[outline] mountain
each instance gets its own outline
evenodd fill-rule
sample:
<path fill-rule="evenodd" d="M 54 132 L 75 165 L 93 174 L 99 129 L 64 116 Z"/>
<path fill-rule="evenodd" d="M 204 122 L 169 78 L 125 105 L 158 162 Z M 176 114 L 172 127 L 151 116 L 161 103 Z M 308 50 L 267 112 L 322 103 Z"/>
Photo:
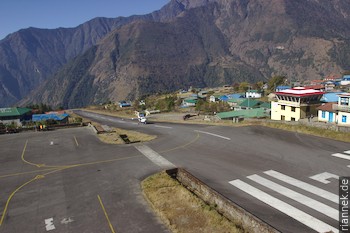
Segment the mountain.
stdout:
<path fill-rule="evenodd" d="M 23 97 L 22 104 L 41 102 L 55 106 L 76 107 L 112 100 L 132 99 L 152 93 L 172 91 L 190 86 L 214 86 L 242 81 L 251 81 L 265 80 L 274 75 L 286 75 L 289 80 L 318 79 L 332 73 L 340 73 L 349 69 L 350 59 L 348 51 L 350 47 L 350 2 L 343 0 L 172 0 L 160 10 L 148 15 L 111 19 L 94 19 L 100 23 L 89 22 L 74 29 L 41 30 L 37 29 L 25 29 L 0 41 L 0 89 L 0 95 L 8 94 L 7 103 L 0 99 L 0 104 L 12 103 Z M 5 42 L 12 45 L 12 51 L 19 47 L 14 60 L 10 55 L 3 59 L 3 46 Z M 57 41 L 46 45 L 44 41 Z M 36 88 L 28 97 L 27 92 Z M 84 35 L 76 36 L 79 30 Z M 41 53 L 46 53 L 42 61 Z M 14 40 L 15 36 L 22 38 Z"/>
<path fill-rule="evenodd" d="M 0 41 L 0 106 L 8 106 L 14 104 L 26 96 L 32 91 L 39 86 L 75 57 L 82 54 L 96 44 L 110 32 L 123 25 L 136 21 L 157 21 L 161 22 L 169 20 L 175 17 L 184 10 L 178 6 L 182 6 L 175 1 L 165 6 L 160 10 L 146 15 L 126 17 L 120 17 L 112 19 L 106 18 L 96 18 L 74 28 L 43 29 L 33 28 L 23 29 L 9 35 L 4 39 Z"/>

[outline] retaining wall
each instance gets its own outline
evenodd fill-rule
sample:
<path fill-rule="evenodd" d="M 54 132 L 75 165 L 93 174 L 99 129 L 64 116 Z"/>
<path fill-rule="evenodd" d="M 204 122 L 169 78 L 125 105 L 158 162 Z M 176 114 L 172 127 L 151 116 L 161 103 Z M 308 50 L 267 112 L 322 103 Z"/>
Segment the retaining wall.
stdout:
<path fill-rule="evenodd" d="M 237 225 L 242 227 L 246 232 L 261 233 L 279 233 L 279 231 L 274 228 L 253 215 L 242 208 L 219 193 L 212 189 L 201 181 L 185 170 L 180 168 L 174 168 L 176 169 L 167 170 L 167 173 L 171 176 L 176 179 L 189 190 L 196 194 L 200 198 L 208 204 L 214 207 L 221 214 Z"/>

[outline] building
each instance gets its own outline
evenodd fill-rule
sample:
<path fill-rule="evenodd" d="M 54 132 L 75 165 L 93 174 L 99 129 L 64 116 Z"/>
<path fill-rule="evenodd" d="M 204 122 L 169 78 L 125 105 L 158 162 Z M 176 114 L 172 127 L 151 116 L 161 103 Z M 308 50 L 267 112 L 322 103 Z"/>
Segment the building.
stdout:
<path fill-rule="evenodd" d="M 338 118 L 338 110 L 337 112 L 334 108 L 333 110 L 333 105 L 337 103 L 327 102 L 329 103 L 324 103 L 320 106 L 317 108 L 318 112 L 318 121 L 322 122 L 335 123 L 337 118 Z"/>
<path fill-rule="evenodd" d="M 336 121 L 338 125 L 343 126 L 350 126 L 350 93 L 345 93 L 343 94 L 339 94 L 339 96 L 338 103 L 335 105 L 333 105 L 333 109 L 337 110 L 338 112 L 337 121 Z"/>
<path fill-rule="evenodd" d="M 349 85 L 350 83 L 350 75 L 344 75 L 340 82 L 340 85 L 345 86 L 345 85 Z"/>
<path fill-rule="evenodd" d="M 269 117 L 269 111 L 265 111 L 267 110 L 263 108 L 257 108 L 255 109 L 251 109 L 241 110 L 226 112 L 217 113 L 217 118 L 219 118 L 221 120 L 231 120 L 236 122 L 240 120 L 237 119 L 252 118 L 262 118 Z"/>
<path fill-rule="evenodd" d="M 278 92 L 289 89 L 291 89 L 291 86 L 277 86 L 275 91 Z"/>
<path fill-rule="evenodd" d="M 33 114 L 32 116 L 32 120 L 33 122 L 48 121 L 57 121 L 57 122 L 65 124 L 69 122 L 68 121 L 69 114 L 64 113 L 60 113 L 50 112 L 52 113 L 40 114 Z"/>
<path fill-rule="evenodd" d="M 209 102 L 213 102 L 214 103 L 220 99 L 218 98 L 222 95 L 218 94 L 214 94 L 216 95 L 211 95 L 209 99 Z"/>
<path fill-rule="evenodd" d="M 275 93 L 277 100 L 271 102 L 271 119 L 274 120 L 293 121 L 297 121 L 300 119 L 307 118 L 312 116 L 316 116 L 317 112 L 317 107 L 321 106 L 320 100 L 324 93 L 324 92 L 312 89 L 307 89 L 303 87 L 297 87 L 290 89 L 281 91 Z"/>
<path fill-rule="evenodd" d="M 339 96 L 337 95 L 344 93 L 342 92 L 328 92 L 330 93 L 326 93 L 322 96 L 321 101 L 322 102 L 326 103 L 333 102 L 338 102 L 338 100 Z"/>
<path fill-rule="evenodd" d="M 336 85 L 334 81 L 326 81 L 324 85 L 325 87 L 325 91 L 328 92 L 333 91 L 335 89 Z"/>
<path fill-rule="evenodd" d="M 260 98 L 262 97 L 262 93 L 258 90 L 248 90 L 245 95 L 246 98 Z"/>
<path fill-rule="evenodd" d="M 0 123 L 7 124 L 15 124 L 18 126 L 22 126 L 22 123 L 25 121 L 30 121 L 31 119 L 32 113 L 32 109 L 26 108 L 20 108 L 16 107 L 14 108 L 0 108 Z"/>
<path fill-rule="evenodd" d="M 119 106 L 120 108 L 131 107 L 131 103 L 130 102 L 122 101 L 120 103 L 119 101 Z"/>
<path fill-rule="evenodd" d="M 318 121 L 323 122 L 334 123 L 340 126 L 350 126 L 350 93 L 340 93 L 342 94 L 338 94 L 338 98 L 337 102 L 331 102 L 323 104 L 319 107 L 318 108 Z"/>
<path fill-rule="evenodd" d="M 198 101 L 198 99 L 196 98 L 192 98 L 191 97 L 184 99 L 182 102 L 182 107 L 195 107 Z"/>

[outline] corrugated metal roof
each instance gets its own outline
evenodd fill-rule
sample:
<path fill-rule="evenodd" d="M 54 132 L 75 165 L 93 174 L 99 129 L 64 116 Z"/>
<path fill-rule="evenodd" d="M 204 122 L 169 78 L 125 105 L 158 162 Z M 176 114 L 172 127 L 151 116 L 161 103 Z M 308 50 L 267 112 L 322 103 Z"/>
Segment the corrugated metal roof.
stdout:
<path fill-rule="evenodd" d="M 64 119 L 70 115 L 68 114 L 36 114 L 32 115 L 32 121 L 36 122 L 37 121 L 54 120 L 60 121 Z"/>
<path fill-rule="evenodd" d="M 269 116 L 269 112 L 268 114 L 265 109 L 261 108 L 256 108 L 258 109 L 239 110 L 227 112 L 217 113 L 217 116 L 221 119 L 234 118 L 238 117 L 251 118 L 260 118 Z"/>
<path fill-rule="evenodd" d="M 32 109 L 26 108 L 19 108 L 15 107 L 17 108 L 0 108 L 0 117 L 16 116 L 20 116 L 32 111 Z"/>
<path fill-rule="evenodd" d="M 252 99 L 245 99 L 239 106 L 243 107 L 247 107 L 252 108 L 256 107 L 263 103 L 263 102 L 258 100 Z"/>

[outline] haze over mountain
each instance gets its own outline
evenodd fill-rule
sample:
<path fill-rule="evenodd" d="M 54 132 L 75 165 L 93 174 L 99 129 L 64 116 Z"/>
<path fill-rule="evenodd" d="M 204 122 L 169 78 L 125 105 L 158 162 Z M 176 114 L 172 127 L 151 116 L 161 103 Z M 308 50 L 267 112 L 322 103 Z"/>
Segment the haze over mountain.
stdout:
<path fill-rule="evenodd" d="M 274 75 L 285 75 L 290 79 L 311 79 L 320 78 L 332 73 L 338 73 L 349 69 L 350 2 L 344 0 L 173 0 L 160 10 L 149 15 L 110 19 L 97 18 L 75 28 L 46 30 L 30 28 L 10 35 L 0 42 L 0 106 L 13 104 L 21 99 L 21 104 L 42 102 L 53 106 L 78 107 L 110 100 L 132 99 L 148 94 L 175 90 L 192 86 L 214 86 L 243 81 L 252 81 L 265 80 Z"/>

